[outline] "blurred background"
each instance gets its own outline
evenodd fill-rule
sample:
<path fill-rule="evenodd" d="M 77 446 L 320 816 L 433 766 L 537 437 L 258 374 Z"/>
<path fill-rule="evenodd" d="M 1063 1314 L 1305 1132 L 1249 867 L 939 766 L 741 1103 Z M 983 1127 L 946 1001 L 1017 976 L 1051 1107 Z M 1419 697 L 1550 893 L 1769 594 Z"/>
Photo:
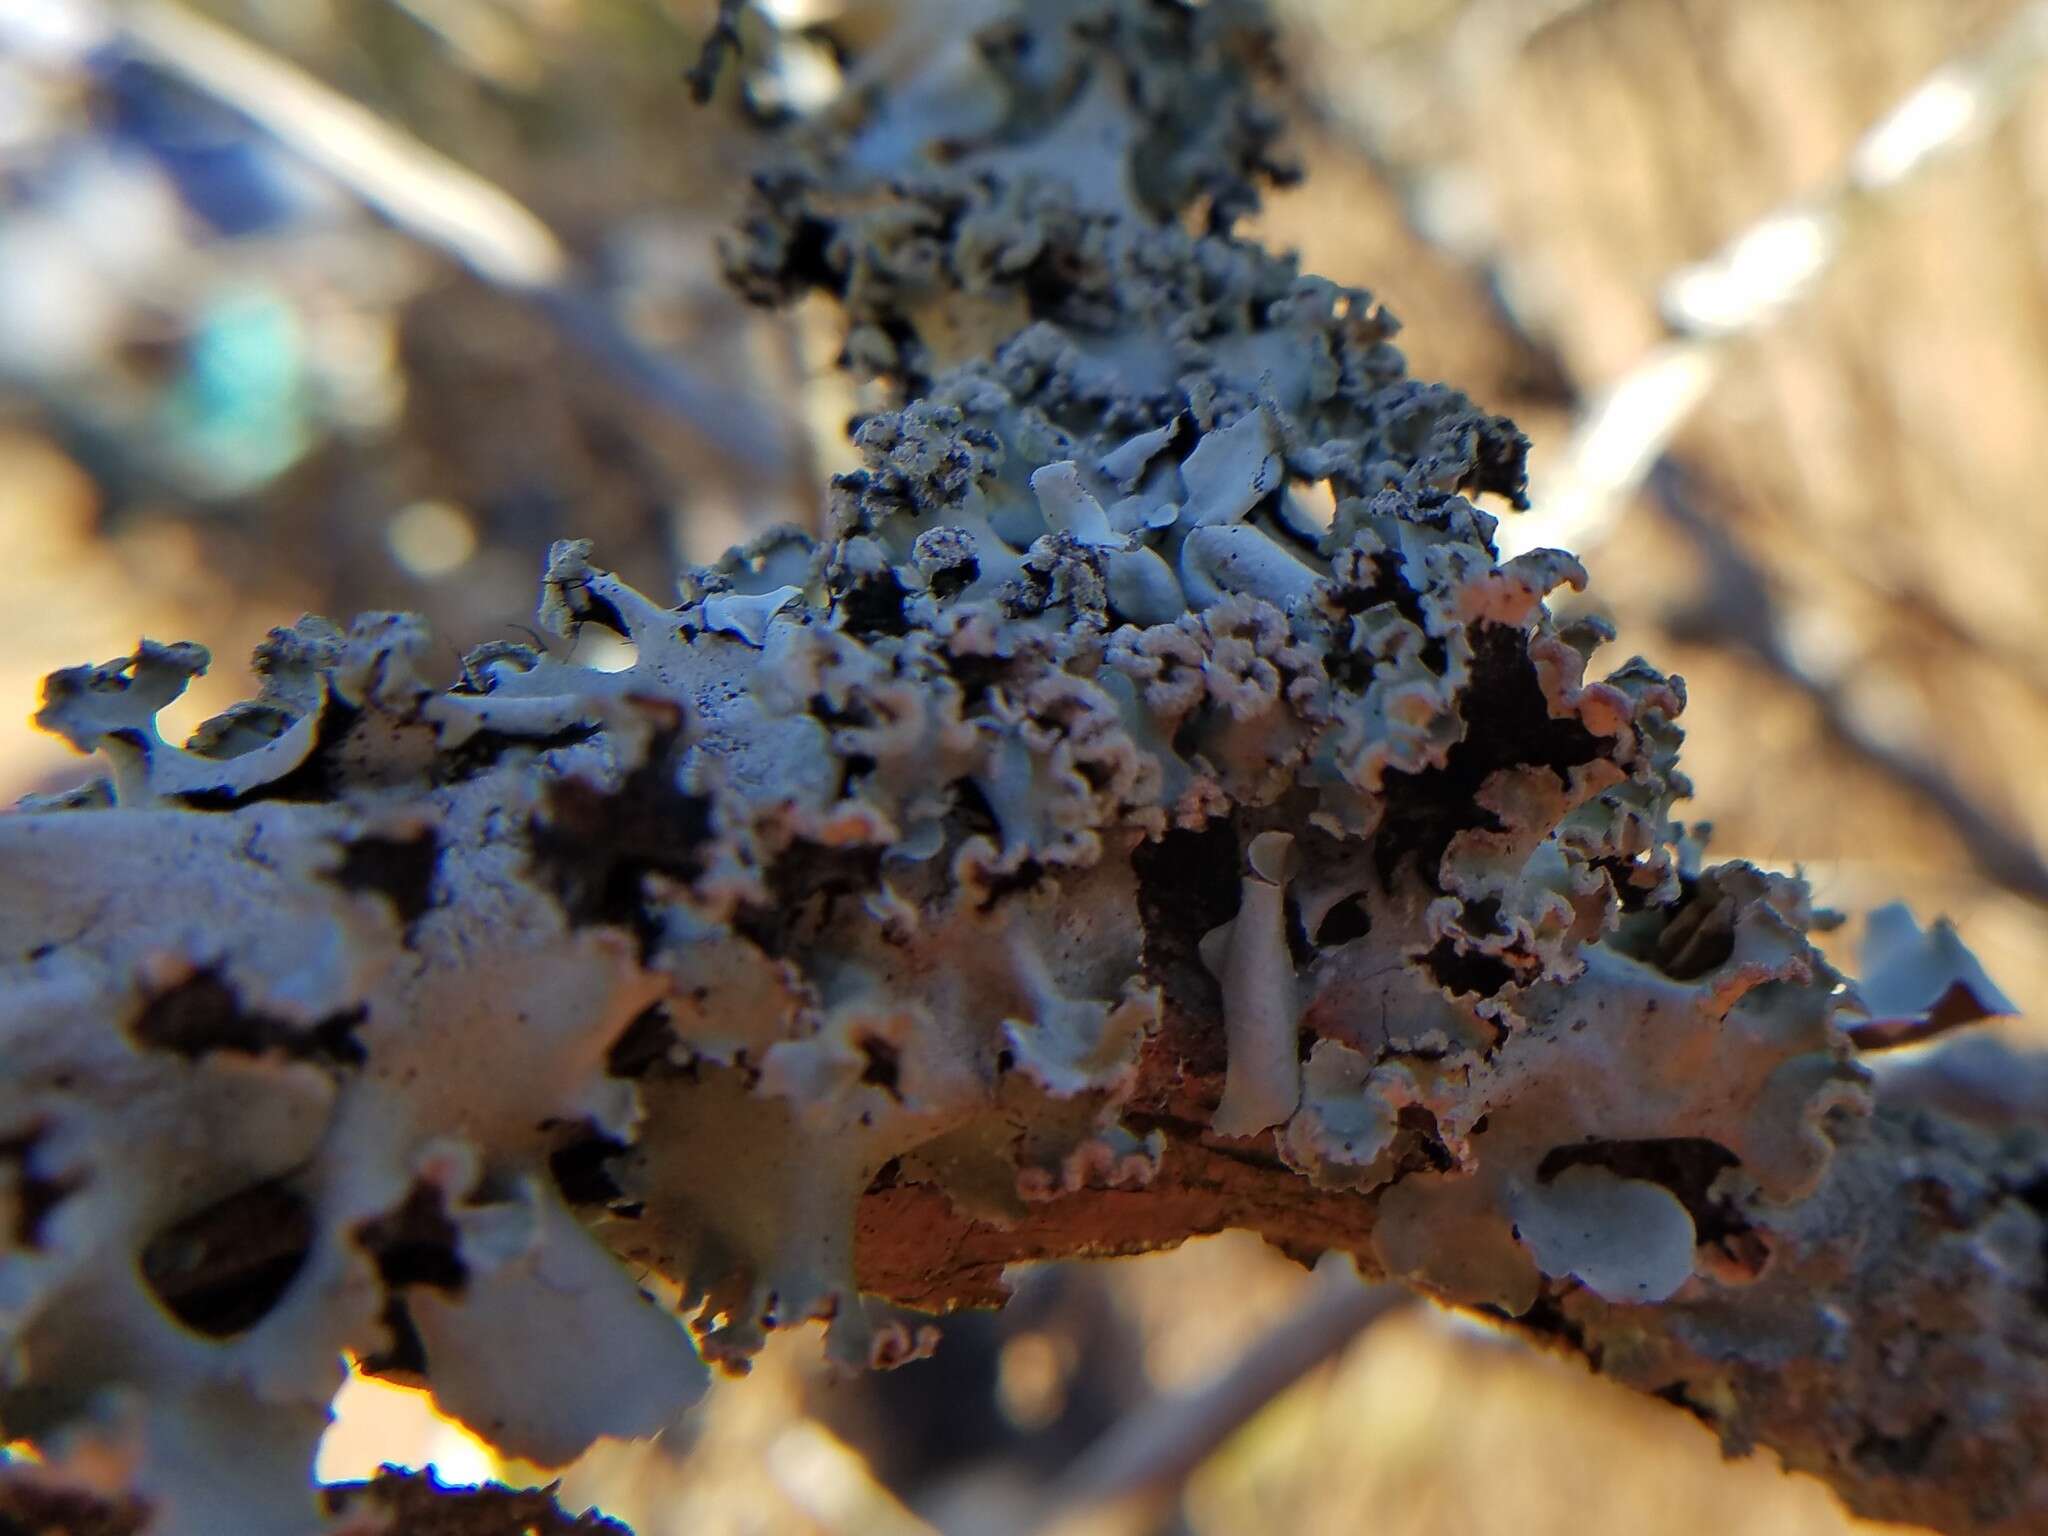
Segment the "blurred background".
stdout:
<path fill-rule="evenodd" d="M 1594 575 L 1582 605 L 1690 687 L 1688 763 L 1718 854 L 1804 868 L 1822 901 L 1852 915 L 1894 898 L 1953 920 L 2024 1016 L 2003 1028 L 2038 1045 L 2048 986 L 2048 515 L 2048 5 L 1971 0 L 1275 0 L 1305 183 L 1272 199 L 1253 232 L 1393 308 L 1415 373 L 1453 381 L 1532 435 L 1537 509 L 1503 539 L 1577 549 Z M 767 123 L 831 99 L 840 49 L 891 26 L 944 23 L 949 0 L 774 0 L 785 40 L 700 109 L 683 81 L 714 16 L 707 0 L 0 0 L 0 639 L 0 800 L 77 781 L 78 761 L 27 723 L 45 671 L 126 654 L 138 635 L 204 642 L 217 666 L 169 720 L 188 727 L 246 691 L 250 645 L 304 610 L 419 609 L 456 656 L 529 623 L 546 544 L 577 535 L 646 590 L 769 523 L 811 524 L 862 395 L 833 366 L 840 338 L 830 307 L 752 312 L 721 287 L 715 242 L 750 168 L 777 154 Z M 1832 1533 L 1858 1529 L 1821 1489 L 1760 1463 L 1723 1464 L 1705 1431 L 1508 1341 L 1413 1306 L 1377 1318 L 1249 1239 L 1224 1236 L 1150 1259 L 1030 1271 L 1005 1315 L 951 1320 L 937 1358 L 872 1380 L 826 1380 L 811 1332 L 780 1337 L 756 1369 L 653 1445 L 601 1447 L 565 1473 L 563 1501 L 601 1506 L 647 1536 L 733 1532 L 1120 1531 Z M 412 1393 L 355 1381 L 322 1457 L 327 1478 L 431 1461 L 451 1480 L 554 1475 L 499 1463 Z"/>

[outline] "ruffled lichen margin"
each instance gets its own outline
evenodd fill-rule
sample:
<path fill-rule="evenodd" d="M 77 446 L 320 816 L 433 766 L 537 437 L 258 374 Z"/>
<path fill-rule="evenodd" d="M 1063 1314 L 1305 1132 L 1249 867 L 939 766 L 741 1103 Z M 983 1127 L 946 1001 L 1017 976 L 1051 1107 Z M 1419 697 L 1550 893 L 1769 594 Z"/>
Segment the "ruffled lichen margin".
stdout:
<path fill-rule="evenodd" d="M 927 1313 L 998 1302 L 1010 1261 L 1135 1251 L 1241 1226 L 1306 1259 L 1333 1248 L 1446 1302 L 1502 1318 L 1832 1484 L 1856 1510 L 1962 1532 L 2035 1532 L 2048 1522 L 2048 1138 L 2019 1120 L 1975 1124 L 1875 1092 L 1838 1018 L 1860 1003 L 1807 939 L 1816 919 L 1799 880 L 1703 858 L 1673 814 L 1682 687 L 1637 659 L 1597 676 L 1598 625 L 1559 626 L 1545 598 L 1585 573 L 1559 551 L 1497 560 L 1484 495 L 1520 502 L 1524 439 L 1453 390 L 1408 379 L 1384 308 L 1230 235 L 1274 165 L 1267 34 L 1244 4 L 1078 0 L 885 55 L 788 169 L 759 178 L 729 262 L 753 298 L 828 289 L 849 317 L 848 363 L 897 391 L 856 433 L 866 467 L 832 486 L 826 540 L 778 531 L 649 598 L 566 542 L 549 559 L 540 621 L 556 637 L 600 625 L 633 647 L 625 670 L 600 673 L 530 645 L 487 645 L 438 686 L 423 625 L 395 613 L 277 630 L 255 657 L 262 692 L 174 747 L 154 721 L 208 657 L 177 644 L 51 677 L 41 720 L 107 765 L 93 788 L 0 819 L 0 1427 L 43 1453 L 14 1485 L 108 1498 L 150 1532 L 302 1535 L 321 1523 L 308 1469 L 345 1356 L 431 1386 L 441 1407 L 514 1454 L 559 1463 L 599 1436 L 652 1434 L 775 1328 L 821 1317 L 835 1357 L 886 1365 L 931 1345 Z"/>

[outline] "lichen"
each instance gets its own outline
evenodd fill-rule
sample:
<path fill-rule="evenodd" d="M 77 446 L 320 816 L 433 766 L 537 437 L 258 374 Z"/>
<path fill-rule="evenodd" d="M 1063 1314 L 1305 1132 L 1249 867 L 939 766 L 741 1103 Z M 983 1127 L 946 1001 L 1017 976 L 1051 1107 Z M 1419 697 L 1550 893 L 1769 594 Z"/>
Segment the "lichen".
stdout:
<path fill-rule="evenodd" d="M 1796 1207 L 1828 1172 L 1832 1127 L 1867 1104 L 1803 885 L 1738 863 L 1700 869 L 1673 811 L 1682 688 L 1637 659 L 1589 678 L 1595 627 L 1560 628 L 1545 600 L 1586 573 L 1559 551 L 1498 559 L 1482 495 L 1521 499 L 1521 436 L 1453 391 L 1407 379 L 1385 310 L 1228 234 L 1268 163 L 1272 118 L 1245 90 L 1264 54 L 1244 8 L 1109 2 L 1037 8 L 913 79 L 872 81 L 791 172 L 766 176 L 733 262 L 757 294 L 824 284 L 847 306 L 852 358 L 893 375 L 902 399 L 858 428 L 863 467 L 834 483 L 822 543 L 784 529 L 680 579 L 674 603 L 633 590 L 568 541 L 550 554 L 539 617 L 557 635 L 596 624 L 631 646 L 631 665 L 603 673 L 519 644 L 481 647 L 445 688 L 423 680 L 424 628 L 397 614 L 278 631 L 257 656 L 264 692 L 171 748 L 154 721 L 206 658 L 175 646 L 51 678 L 44 721 L 109 765 L 103 788 L 0 819 L 0 1339 L 0 1425 L 45 1444 L 53 1467 L 120 1465 L 158 1533 L 309 1531 L 317 1522 L 304 1475 L 345 1353 L 429 1383 L 442 1407 L 515 1453 L 559 1463 L 600 1435 L 648 1435 L 690 1404 L 708 1361 L 741 1368 L 771 1328 L 824 1318 L 836 1358 L 887 1363 L 929 1346 L 859 1294 L 856 1209 L 872 1188 L 920 1186 L 996 1226 L 1084 1186 L 1144 1187 L 1173 1134 L 1131 1095 L 1169 1023 L 1227 1063 L 1195 1131 L 1375 1204 L 1363 1261 L 1451 1301 L 1519 1315 L 1562 1286 L 1631 1306 L 1740 1291 L 1770 1263 L 1763 1212 Z M 1197 889 L 1162 889 L 1145 873 L 1174 838 L 1208 851 Z"/>

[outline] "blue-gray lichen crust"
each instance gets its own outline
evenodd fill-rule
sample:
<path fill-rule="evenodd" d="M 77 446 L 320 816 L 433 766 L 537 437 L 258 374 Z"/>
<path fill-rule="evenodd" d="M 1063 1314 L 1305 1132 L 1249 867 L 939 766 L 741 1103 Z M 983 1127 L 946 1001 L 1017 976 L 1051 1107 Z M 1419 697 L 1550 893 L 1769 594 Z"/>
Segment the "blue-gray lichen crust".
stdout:
<path fill-rule="evenodd" d="M 644 596 L 563 542 L 548 562 L 541 622 L 560 637 L 597 624 L 631 644 L 632 665 L 602 673 L 521 644 L 483 647 L 446 688 L 422 678 L 429 637 L 403 614 L 279 630 L 257 655 L 262 694 L 173 747 L 154 722 L 207 657 L 176 645 L 51 678 L 43 722 L 108 763 L 99 788 L 0 821 L 0 1424 L 141 1490 L 161 1532 L 308 1530 L 305 1472 L 345 1353 L 428 1380 L 442 1406 L 512 1453 L 559 1463 L 599 1435 L 651 1434 L 694 1398 L 706 1359 L 742 1363 L 769 1327 L 826 1317 L 831 1350 L 850 1361 L 901 1359 L 925 1340 L 865 1308 L 854 1284 L 854 1205 L 885 1168 L 997 1223 L 1084 1181 L 1146 1181 L 1159 1150 L 1123 1113 L 1164 1008 L 1216 1030 L 1228 1063 L 1211 1133 L 1261 1139 L 1315 1182 L 1377 1194 L 1376 1264 L 1454 1300 L 1518 1313 L 1565 1275 L 1617 1303 L 1748 1283 L 1765 1257 L 1725 1238 L 1731 1212 L 1809 1192 L 1830 1155 L 1821 1118 L 1861 1093 L 1830 1019 L 1837 980 L 1803 937 L 1812 914 L 1796 880 L 1680 859 L 1677 685 L 1638 661 L 1589 679 L 1598 625 L 1559 629 L 1544 599 L 1585 574 L 1558 551 L 1498 560 L 1479 494 L 1520 497 L 1522 439 L 1454 391 L 1409 380 L 1375 303 L 1226 237 L 1115 214 L 1147 200 L 994 171 L 956 148 L 986 202 L 948 226 L 948 249 L 1007 250 L 996 225 L 1065 230 L 1076 279 L 977 356 L 858 429 L 865 467 L 834 485 L 826 541 L 778 532 L 682 578 L 674 602 Z M 1066 105 L 1135 154 L 1221 46 L 1178 33 L 1176 68 L 1059 76 Z M 1145 851 L 1188 838 L 1210 853 L 1222 922 L 1171 933 L 1176 892 L 1144 889 Z M 836 231 L 870 265 L 855 324 L 913 301 L 898 248 L 852 222 Z M 1167 200 L 1237 198 L 1238 181 L 1181 167 Z M 1231 118 L 1226 157 L 1264 151 L 1257 118 Z M 275 1234 L 252 1269 L 248 1232 Z"/>

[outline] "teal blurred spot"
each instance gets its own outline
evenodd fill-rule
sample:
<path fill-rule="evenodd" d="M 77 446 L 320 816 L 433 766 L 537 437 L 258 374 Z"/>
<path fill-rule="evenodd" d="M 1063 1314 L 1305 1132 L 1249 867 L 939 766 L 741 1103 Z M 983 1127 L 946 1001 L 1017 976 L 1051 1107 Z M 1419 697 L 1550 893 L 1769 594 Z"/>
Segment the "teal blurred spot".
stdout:
<path fill-rule="evenodd" d="M 161 427 L 174 460 L 210 495 L 233 496 L 255 490 L 290 467 L 308 450 L 313 438 L 308 416 L 307 359 L 302 330 L 293 307 L 275 294 L 259 289 L 242 289 L 208 302 L 197 314 L 185 348 L 184 367 L 165 399 Z"/>

